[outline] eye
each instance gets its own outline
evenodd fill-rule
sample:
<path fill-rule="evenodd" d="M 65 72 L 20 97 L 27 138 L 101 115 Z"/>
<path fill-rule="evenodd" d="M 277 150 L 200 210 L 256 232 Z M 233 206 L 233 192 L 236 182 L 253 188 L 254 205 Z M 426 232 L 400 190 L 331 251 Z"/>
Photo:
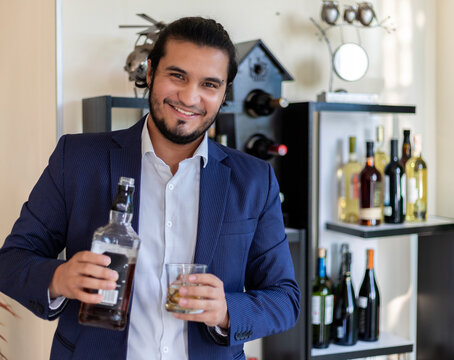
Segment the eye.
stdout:
<path fill-rule="evenodd" d="M 182 80 L 184 79 L 183 75 L 179 73 L 170 73 L 170 77 L 171 77 Z"/>
<path fill-rule="evenodd" d="M 211 82 L 207 82 L 203 83 L 203 86 L 209 88 L 215 89 L 219 88 L 219 84 Z"/>

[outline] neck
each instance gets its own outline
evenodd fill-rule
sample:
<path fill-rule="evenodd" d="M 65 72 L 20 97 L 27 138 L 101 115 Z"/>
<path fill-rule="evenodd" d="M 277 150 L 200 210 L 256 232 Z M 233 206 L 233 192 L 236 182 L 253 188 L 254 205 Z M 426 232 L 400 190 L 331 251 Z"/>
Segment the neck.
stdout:
<path fill-rule="evenodd" d="M 156 126 L 150 115 L 147 117 L 147 126 L 149 135 L 156 155 L 168 165 L 173 175 L 177 172 L 179 163 L 185 159 L 190 158 L 203 140 L 203 136 L 196 140 L 188 144 L 176 144 L 164 137 Z"/>

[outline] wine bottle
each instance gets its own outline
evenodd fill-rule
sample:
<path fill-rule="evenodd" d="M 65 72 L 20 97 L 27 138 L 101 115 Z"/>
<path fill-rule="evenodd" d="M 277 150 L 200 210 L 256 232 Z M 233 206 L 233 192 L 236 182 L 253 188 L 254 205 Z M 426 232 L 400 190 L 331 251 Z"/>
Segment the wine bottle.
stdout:
<path fill-rule="evenodd" d="M 386 154 L 384 148 L 385 145 L 384 140 L 384 127 L 380 125 L 376 129 L 376 135 L 377 149 L 375 153 L 374 158 L 375 166 L 382 176 L 383 178 L 384 170 L 385 166 L 389 163 L 389 158 Z"/>
<path fill-rule="evenodd" d="M 365 341 L 377 341 L 379 337 L 379 325 L 380 303 L 380 296 L 374 272 L 374 250 L 368 248 L 366 252 L 367 256 L 367 261 L 365 274 L 358 296 L 359 339 Z"/>
<path fill-rule="evenodd" d="M 380 172 L 374 167 L 374 161 L 373 142 L 369 141 L 366 144 L 366 164 L 360 174 L 360 188 L 359 211 L 359 224 L 363 225 L 372 226 L 379 225 L 382 217 L 382 178 Z"/>
<path fill-rule="evenodd" d="M 404 202 L 402 194 L 402 189 L 405 180 L 403 168 L 399 162 L 398 155 L 398 140 L 394 139 L 391 142 L 391 161 L 385 168 L 384 175 L 384 221 L 387 223 L 393 223 L 395 224 L 404 222 L 403 205 Z"/>
<path fill-rule="evenodd" d="M 406 129 L 407 130 L 403 130 L 404 140 L 403 139 L 402 150 L 402 154 L 400 160 L 401 166 L 402 164 L 403 169 L 405 169 L 406 163 L 411 157 L 411 151 L 410 134 L 410 130 Z"/>
<path fill-rule="evenodd" d="M 350 223 L 358 223 L 359 201 L 359 173 L 361 172 L 362 168 L 361 164 L 357 161 L 356 146 L 356 137 L 349 137 L 349 158 L 347 163 L 342 167 L 339 200 L 339 220 Z"/>
<path fill-rule="evenodd" d="M 287 153 L 287 146 L 283 144 L 278 144 L 273 141 L 262 134 L 256 134 L 251 136 L 247 142 L 246 141 L 245 151 L 250 154 L 259 158 L 266 160 L 270 159 L 274 156 L 285 156 Z"/>
<path fill-rule="evenodd" d="M 334 329 L 334 343 L 341 345 L 355 345 L 358 339 L 358 310 L 353 286 L 351 276 L 351 253 L 347 252 L 345 255 L 345 271 L 342 279 L 337 288 L 335 296 L 334 315 L 333 323 Z"/>
<path fill-rule="evenodd" d="M 284 108 L 288 106 L 288 101 L 284 98 L 274 98 L 268 93 L 259 89 L 257 89 L 250 92 L 247 96 L 245 100 L 245 109 L 248 115 L 252 117 L 268 116 L 272 114 L 275 108 Z"/>
<path fill-rule="evenodd" d="M 108 224 L 95 230 L 91 248 L 91 252 L 108 255 L 112 260 L 108 267 L 119 273 L 115 290 L 102 290 L 94 291 L 103 295 L 103 302 L 96 304 L 90 304 L 82 303 L 79 312 L 79 322 L 84 325 L 88 325 L 115 330 L 124 330 L 126 326 L 134 273 L 140 242 L 138 235 L 131 226 L 131 222 L 133 214 L 133 207 L 134 179 L 121 177 L 118 184 L 117 193 L 110 212 L 110 219 Z"/>
<path fill-rule="evenodd" d="M 324 348 L 328 347 L 330 339 L 330 329 L 333 319 L 333 306 L 334 298 L 327 280 L 326 271 L 326 248 L 318 248 L 318 273 L 312 289 L 312 330 L 313 338 L 312 345 L 316 348 Z"/>
<path fill-rule="evenodd" d="M 406 189 L 407 193 L 406 220 L 409 221 L 424 221 L 427 217 L 427 167 L 425 162 L 422 157 L 421 152 L 422 147 L 421 136 L 417 134 L 414 137 L 414 156 L 407 161 L 405 170 L 406 174 Z"/>

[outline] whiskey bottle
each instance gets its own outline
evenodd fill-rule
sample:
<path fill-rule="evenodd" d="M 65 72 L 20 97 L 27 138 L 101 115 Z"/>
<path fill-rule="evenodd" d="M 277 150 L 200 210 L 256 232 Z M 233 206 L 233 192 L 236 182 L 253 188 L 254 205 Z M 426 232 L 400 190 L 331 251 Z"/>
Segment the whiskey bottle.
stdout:
<path fill-rule="evenodd" d="M 103 302 L 96 304 L 90 304 L 82 303 L 79 313 L 79 322 L 84 325 L 88 325 L 115 330 L 124 330 L 126 323 L 136 261 L 140 244 L 140 240 L 137 234 L 131 226 L 133 211 L 134 178 L 121 177 L 118 184 L 117 193 L 110 212 L 110 220 L 107 225 L 99 228 L 94 232 L 91 249 L 92 252 L 107 255 L 112 259 L 108 267 L 118 272 L 119 276 L 114 290 L 98 290 L 97 292 L 103 295 Z"/>

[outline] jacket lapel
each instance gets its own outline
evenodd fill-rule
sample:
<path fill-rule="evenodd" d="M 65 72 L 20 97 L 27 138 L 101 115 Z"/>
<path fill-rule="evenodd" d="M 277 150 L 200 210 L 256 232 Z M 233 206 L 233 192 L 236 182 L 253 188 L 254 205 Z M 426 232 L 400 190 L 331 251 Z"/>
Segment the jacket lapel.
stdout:
<path fill-rule="evenodd" d="M 119 132 L 112 137 L 118 143 L 119 147 L 110 151 L 111 189 L 111 197 L 113 201 L 116 194 L 118 182 L 121 176 L 135 178 L 135 188 L 133 200 L 133 205 L 134 207 L 132 225 L 134 229 L 138 232 L 139 209 L 140 203 L 141 158 L 141 136 L 146 116 L 128 130 Z"/>
<path fill-rule="evenodd" d="M 195 263 L 210 264 L 219 236 L 224 215 L 230 181 L 230 169 L 220 161 L 227 156 L 221 149 L 209 141 L 209 160 L 207 165 L 204 169 L 201 162 L 200 189 L 197 241 L 194 260 Z"/>

